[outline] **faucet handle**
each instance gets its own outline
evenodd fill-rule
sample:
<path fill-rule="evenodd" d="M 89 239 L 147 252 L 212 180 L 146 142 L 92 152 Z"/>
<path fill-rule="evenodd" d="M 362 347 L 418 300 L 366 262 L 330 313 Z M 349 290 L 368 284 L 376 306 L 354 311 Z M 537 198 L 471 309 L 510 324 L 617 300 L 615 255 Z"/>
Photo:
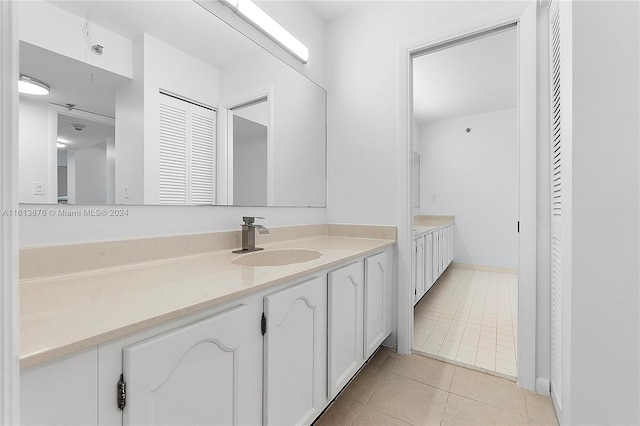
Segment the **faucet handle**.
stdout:
<path fill-rule="evenodd" d="M 266 219 L 263 217 L 243 217 L 244 224 L 246 225 L 250 225 L 254 223 L 255 221 L 255 219 Z"/>

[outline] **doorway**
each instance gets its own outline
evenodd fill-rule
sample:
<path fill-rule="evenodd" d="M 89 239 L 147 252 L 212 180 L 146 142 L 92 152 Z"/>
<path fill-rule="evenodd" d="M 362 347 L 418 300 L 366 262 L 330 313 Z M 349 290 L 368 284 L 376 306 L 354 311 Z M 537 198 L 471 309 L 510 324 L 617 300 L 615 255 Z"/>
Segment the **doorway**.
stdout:
<path fill-rule="evenodd" d="M 92 113 L 63 107 L 52 106 L 52 120 L 55 124 L 55 134 L 57 157 L 57 202 L 65 204 L 114 204 L 115 200 L 115 119 Z"/>
<path fill-rule="evenodd" d="M 424 229 L 441 226 L 448 217 L 453 223 L 453 262 L 414 306 L 414 330 L 412 350 L 416 353 L 448 361 L 515 380 L 517 376 L 518 302 L 518 211 L 519 207 L 518 132 L 518 36 L 515 23 L 412 53 L 411 62 L 413 108 L 412 119 L 413 164 L 412 195 L 414 239 L 423 245 L 432 241 Z M 429 279 L 429 274 L 419 271 L 413 274 L 418 279 Z M 424 267 L 414 262 L 412 269 Z M 424 253 L 432 251 L 426 246 Z"/>

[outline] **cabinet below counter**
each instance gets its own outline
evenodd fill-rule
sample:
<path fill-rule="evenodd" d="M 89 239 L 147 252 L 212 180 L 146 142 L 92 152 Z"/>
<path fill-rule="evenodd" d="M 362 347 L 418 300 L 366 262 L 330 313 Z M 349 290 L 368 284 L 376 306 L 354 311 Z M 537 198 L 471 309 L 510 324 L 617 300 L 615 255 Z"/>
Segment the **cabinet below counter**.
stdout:
<path fill-rule="evenodd" d="M 413 254 L 412 287 L 414 291 L 414 305 L 417 304 L 451 263 L 453 258 L 453 221 L 437 225 L 414 225 L 413 232 Z"/>
<path fill-rule="evenodd" d="M 80 291 L 68 303 L 87 303 L 78 311 L 91 316 L 75 319 L 74 330 L 104 328 L 111 322 L 109 330 L 64 346 L 64 355 L 52 350 L 47 357 L 26 358 L 34 365 L 22 369 L 21 416 L 23 424 L 135 425 L 140 424 L 311 424 L 395 328 L 394 241 L 337 237 L 319 237 L 268 245 L 267 250 L 280 248 L 317 250 L 323 253 L 320 259 L 284 267 L 222 266 L 222 258 L 236 259 L 238 255 L 216 253 L 108 272 L 115 294 L 107 293 L 106 287 L 82 288 L 78 277 L 58 277 L 47 290 L 51 293 L 58 285 L 68 298 L 72 290 Z M 103 284 L 110 281 L 102 273 L 83 274 L 86 286 L 94 279 Z M 111 301 L 118 299 L 125 305 L 113 306 L 98 300 L 103 297 Z M 140 320 L 132 323 L 129 311 L 137 309 Z M 72 321 L 61 306 L 59 321 Z M 61 382 L 66 390 L 60 393 Z"/>

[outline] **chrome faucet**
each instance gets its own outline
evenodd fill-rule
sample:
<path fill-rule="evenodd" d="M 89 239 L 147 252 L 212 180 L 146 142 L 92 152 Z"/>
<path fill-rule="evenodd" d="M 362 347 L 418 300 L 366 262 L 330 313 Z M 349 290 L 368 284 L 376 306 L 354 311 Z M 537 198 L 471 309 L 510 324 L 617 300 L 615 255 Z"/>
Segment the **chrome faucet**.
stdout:
<path fill-rule="evenodd" d="M 259 224 L 255 224 L 255 219 L 266 219 L 263 217 L 243 217 L 244 224 L 242 226 L 242 249 L 231 251 L 234 253 L 245 253 L 262 250 L 264 249 L 262 248 L 255 247 L 255 229 L 261 234 L 269 234 L 269 230 L 264 226 Z"/>

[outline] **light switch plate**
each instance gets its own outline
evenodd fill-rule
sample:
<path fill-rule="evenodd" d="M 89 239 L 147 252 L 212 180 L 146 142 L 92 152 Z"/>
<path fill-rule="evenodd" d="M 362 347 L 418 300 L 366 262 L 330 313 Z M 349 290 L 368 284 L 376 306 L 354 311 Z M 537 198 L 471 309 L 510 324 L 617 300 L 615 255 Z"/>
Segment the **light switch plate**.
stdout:
<path fill-rule="evenodd" d="M 33 187 L 33 191 L 34 195 L 44 195 L 45 193 L 44 182 L 34 182 Z"/>

